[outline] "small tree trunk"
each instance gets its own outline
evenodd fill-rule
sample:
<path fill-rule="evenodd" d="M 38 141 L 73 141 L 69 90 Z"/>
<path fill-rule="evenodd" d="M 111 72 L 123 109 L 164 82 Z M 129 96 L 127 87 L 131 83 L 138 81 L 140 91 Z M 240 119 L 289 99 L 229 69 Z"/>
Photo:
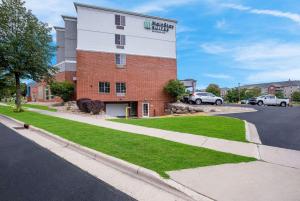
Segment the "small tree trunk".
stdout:
<path fill-rule="evenodd" d="M 16 111 L 19 112 L 21 111 L 21 90 L 20 77 L 18 73 L 15 73 L 16 89 L 16 103 L 15 101 L 16 107 Z"/>

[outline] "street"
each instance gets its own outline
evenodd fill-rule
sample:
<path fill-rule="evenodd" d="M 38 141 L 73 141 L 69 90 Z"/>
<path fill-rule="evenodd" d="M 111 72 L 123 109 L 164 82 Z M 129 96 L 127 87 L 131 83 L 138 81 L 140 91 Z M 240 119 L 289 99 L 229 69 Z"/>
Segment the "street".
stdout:
<path fill-rule="evenodd" d="M 227 116 L 239 118 L 255 124 L 257 128 L 262 143 L 266 145 L 296 150 L 300 150 L 300 122 L 299 124 L 300 116 L 300 107 L 287 107 L 265 106 L 252 106 L 246 105 L 243 107 L 252 107 L 259 111 L 258 112 L 242 113 L 223 115 L 221 116 Z"/>
<path fill-rule="evenodd" d="M 72 201 L 76 200 L 80 201 L 85 200 L 94 200 L 113 201 L 117 200 L 124 201 L 134 199 L 123 193 L 111 186 L 99 180 L 45 149 L 25 138 L 17 134 L 17 133 L 1 124 L 0 125 L 0 200 L 5 201 L 16 200 L 72 200 Z"/>

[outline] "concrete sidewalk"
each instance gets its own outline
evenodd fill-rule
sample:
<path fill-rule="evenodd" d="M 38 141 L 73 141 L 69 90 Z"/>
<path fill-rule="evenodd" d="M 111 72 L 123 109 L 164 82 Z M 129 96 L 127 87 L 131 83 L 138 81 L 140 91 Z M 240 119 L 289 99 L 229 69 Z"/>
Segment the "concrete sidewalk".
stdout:
<path fill-rule="evenodd" d="M 109 121 L 102 119 L 98 119 L 93 117 L 83 116 L 75 114 L 56 112 L 34 109 L 29 109 L 27 110 L 38 112 L 38 113 L 62 118 L 85 123 L 102 127 L 128 132 L 150 136 L 155 137 L 190 145 L 194 146 L 207 148 L 223 152 L 252 157 L 265 161 L 276 164 L 283 165 L 290 167 L 295 167 L 300 168 L 300 151 L 298 151 L 280 148 L 251 143 L 246 143 L 202 136 L 158 129 L 139 126 L 115 122 Z"/>
<path fill-rule="evenodd" d="M 228 164 L 191 169 L 167 172 L 173 180 L 192 189 L 197 192 L 218 201 L 278 201 L 299 201 L 300 195 L 300 169 L 292 168 L 273 164 L 259 161 L 236 164 Z"/>

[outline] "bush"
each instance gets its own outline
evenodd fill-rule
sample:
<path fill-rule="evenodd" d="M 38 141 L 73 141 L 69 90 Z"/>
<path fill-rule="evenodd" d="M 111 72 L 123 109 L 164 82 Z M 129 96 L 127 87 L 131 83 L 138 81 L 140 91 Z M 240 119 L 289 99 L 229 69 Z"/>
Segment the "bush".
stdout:
<path fill-rule="evenodd" d="M 175 100 L 179 100 L 184 96 L 186 88 L 185 87 L 182 82 L 181 82 L 178 80 L 170 80 L 166 86 L 165 86 L 164 90 L 170 95 L 175 98 L 177 99 Z"/>
<path fill-rule="evenodd" d="M 91 106 L 92 108 L 91 103 L 93 101 L 89 100 L 83 100 L 82 103 L 82 110 L 80 111 L 87 113 L 91 113 Z"/>
<path fill-rule="evenodd" d="M 294 92 L 293 92 L 292 96 L 292 100 L 296 102 L 300 102 L 300 92 L 296 91 Z"/>
<path fill-rule="evenodd" d="M 50 84 L 50 89 L 52 94 L 59 97 L 65 102 L 72 100 L 72 99 L 74 96 L 74 84 L 66 81 L 62 82 L 54 82 Z"/>
<path fill-rule="evenodd" d="M 90 100 L 92 99 L 86 98 L 82 98 L 77 100 L 76 99 L 76 103 L 80 111 L 81 111 L 85 110 L 83 108 L 83 104 L 82 106 L 83 101 Z"/>
<path fill-rule="evenodd" d="M 95 115 L 100 113 L 100 111 L 104 109 L 104 103 L 101 101 L 97 100 L 93 100 L 92 102 L 91 100 L 91 110 L 92 114 L 93 114 Z"/>

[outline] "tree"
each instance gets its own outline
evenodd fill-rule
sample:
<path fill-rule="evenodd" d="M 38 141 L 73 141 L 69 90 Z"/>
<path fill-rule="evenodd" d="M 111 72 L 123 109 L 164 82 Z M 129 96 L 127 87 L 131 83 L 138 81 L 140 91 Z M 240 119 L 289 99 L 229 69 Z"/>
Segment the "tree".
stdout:
<path fill-rule="evenodd" d="M 183 96 L 185 93 L 185 87 L 183 83 L 178 80 L 170 80 L 165 87 L 164 90 L 173 97 L 177 100 L 180 100 Z"/>
<path fill-rule="evenodd" d="M 64 102 L 71 101 L 74 96 L 74 84 L 66 81 L 62 82 L 53 82 L 50 84 L 50 88 L 52 95 L 60 97 Z"/>
<path fill-rule="evenodd" d="M 209 92 L 217 96 L 220 96 L 221 92 L 220 87 L 216 84 L 209 84 L 207 88 L 206 87 L 206 92 Z"/>
<path fill-rule="evenodd" d="M 21 111 L 21 79 L 31 79 L 35 81 L 40 81 L 47 78 L 51 78 L 56 70 L 55 68 L 50 66 L 55 48 L 51 45 L 52 39 L 50 32 L 51 30 L 48 25 L 39 21 L 31 12 L 24 7 L 24 2 L 21 0 L 1 0 L 0 7 L 0 59 L 1 57 L 0 66 L 0 71 L 1 75 L 14 77 L 16 92 L 16 111 Z"/>
<path fill-rule="evenodd" d="M 300 92 L 298 91 L 296 91 L 292 93 L 292 101 L 299 102 L 300 102 Z"/>
<path fill-rule="evenodd" d="M 284 95 L 282 91 L 277 91 L 276 93 L 275 91 L 275 96 L 278 98 L 284 98 Z"/>
<path fill-rule="evenodd" d="M 228 91 L 225 97 L 225 100 L 232 103 L 235 103 L 239 101 L 239 96 L 241 100 L 246 99 L 246 93 L 247 89 L 245 88 L 240 88 L 242 89 L 236 88 L 235 88 L 228 90 Z"/>
<path fill-rule="evenodd" d="M 261 94 L 261 88 L 255 87 L 256 88 L 247 89 L 245 92 L 245 99 L 247 99 L 260 96 Z"/>

